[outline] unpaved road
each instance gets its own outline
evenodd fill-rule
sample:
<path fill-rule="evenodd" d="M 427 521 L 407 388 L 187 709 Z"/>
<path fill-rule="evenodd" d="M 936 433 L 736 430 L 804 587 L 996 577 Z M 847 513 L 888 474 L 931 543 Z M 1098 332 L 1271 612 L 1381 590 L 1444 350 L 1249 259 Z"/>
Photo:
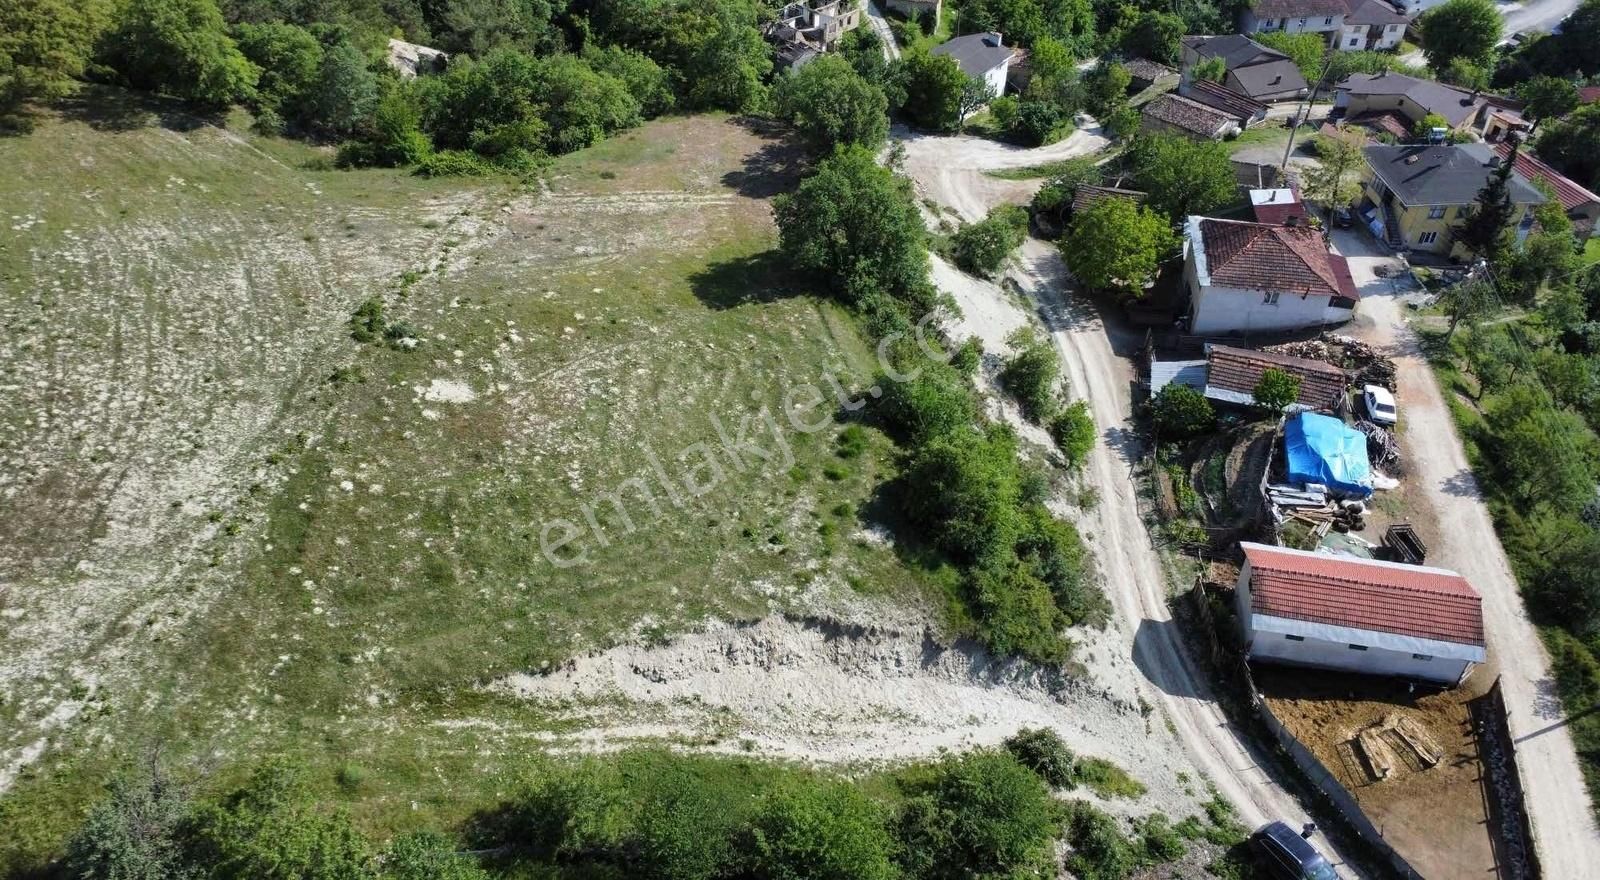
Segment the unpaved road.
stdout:
<path fill-rule="evenodd" d="M 1435 377 L 1419 351 L 1418 338 L 1404 320 L 1404 303 L 1389 282 L 1374 276 L 1375 265 L 1395 262 L 1371 241 L 1354 232 L 1337 231 L 1334 244 L 1347 257 L 1362 296 L 1356 333 L 1396 359 L 1403 430 L 1402 445 L 1412 480 L 1422 491 L 1437 516 L 1438 534 L 1429 537 L 1430 561 L 1462 572 L 1482 595 L 1489 653 L 1500 674 L 1538 850 L 1546 878 L 1593 877 L 1600 863 L 1600 835 L 1593 818 L 1574 747 L 1551 681 L 1547 654 L 1523 607 L 1517 587 Z"/>
<path fill-rule="evenodd" d="M 895 39 L 892 31 L 877 2 L 868 2 L 867 7 L 868 20 L 871 26 L 877 33 L 883 45 L 883 50 L 886 58 L 890 60 L 898 59 L 902 53 Z"/>
<path fill-rule="evenodd" d="M 1168 608 L 1168 577 L 1140 513 L 1132 471 L 1140 443 L 1130 423 L 1132 364 L 1113 349 L 1116 341 L 1091 304 L 1063 296 L 1066 268 L 1054 247 L 1032 238 L 1026 242 L 1011 277 L 1036 303 L 1058 346 L 1071 396 L 1087 398 L 1101 437 L 1086 465 L 1087 480 L 1099 490 L 1099 503 L 1080 523 L 1099 565 L 1120 626 L 1132 640 L 1135 666 L 1161 696 L 1161 706 L 1191 759 L 1238 810 L 1242 821 L 1251 827 L 1279 818 L 1296 827 L 1310 820 L 1295 798 L 1270 777 L 1246 738 L 1228 722 L 1177 631 Z M 971 138 L 920 136 L 908 139 L 906 169 L 925 195 L 972 221 L 1003 201 L 1024 201 L 1036 183 L 1004 181 L 982 175 L 982 169 L 1025 166 L 1096 151 L 1108 142 L 1096 131 L 1079 131 L 1062 143 L 1030 152 Z M 1345 876 L 1361 876 L 1323 840 L 1319 845 Z"/>

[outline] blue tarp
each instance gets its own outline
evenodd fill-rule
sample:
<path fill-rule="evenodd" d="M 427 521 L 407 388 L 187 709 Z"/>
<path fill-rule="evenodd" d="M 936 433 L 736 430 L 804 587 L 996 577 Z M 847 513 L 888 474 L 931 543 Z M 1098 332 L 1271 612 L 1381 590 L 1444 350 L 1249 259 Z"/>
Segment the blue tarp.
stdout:
<path fill-rule="evenodd" d="M 1367 452 L 1367 440 L 1363 434 L 1346 426 L 1339 419 L 1306 411 L 1290 419 L 1285 426 L 1285 442 L 1289 481 L 1296 484 L 1313 483 L 1323 484 L 1336 494 L 1366 497 L 1372 493 L 1370 467 Z"/>

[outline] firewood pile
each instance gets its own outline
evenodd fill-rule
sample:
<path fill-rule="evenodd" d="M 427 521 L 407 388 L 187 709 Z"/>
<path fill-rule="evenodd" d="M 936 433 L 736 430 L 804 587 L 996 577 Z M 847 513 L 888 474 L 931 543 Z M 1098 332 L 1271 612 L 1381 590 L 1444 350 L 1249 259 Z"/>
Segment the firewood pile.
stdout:
<path fill-rule="evenodd" d="M 1316 339 L 1292 342 L 1266 347 L 1265 351 L 1329 363 L 1351 372 L 1354 385 L 1378 385 L 1396 391 L 1394 362 L 1368 343 L 1343 334 L 1324 334 Z"/>
<path fill-rule="evenodd" d="M 1401 455 L 1398 444 L 1393 434 L 1387 428 L 1366 420 L 1359 420 L 1353 427 L 1367 437 L 1369 462 L 1373 465 L 1392 475 L 1396 474 L 1400 471 Z"/>

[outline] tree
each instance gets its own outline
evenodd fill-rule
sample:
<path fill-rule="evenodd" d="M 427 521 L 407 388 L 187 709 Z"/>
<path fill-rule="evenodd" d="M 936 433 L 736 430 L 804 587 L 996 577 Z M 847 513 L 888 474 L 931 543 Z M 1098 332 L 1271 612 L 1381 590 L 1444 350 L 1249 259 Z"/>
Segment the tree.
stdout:
<path fill-rule="evenodd" d="M 214 880 L 359 880 L 367 875 L 370 862 L 368 845 L 343 814 L 320 812 L 299 765 L 274 760 L 262 765 L 243 788 L 235 792 L 220 806 L 207 806 L 198 811 L 197 830 L 200 862 L 208 866 Z"/>
<path fill-rule="evenodd" d="M 303 116 L 305 106 L 316 89 L 323 66 L 324 47 L 310 32 L 296 25 L 280 22 L 240 24 L 234 30 L 240 52 L 261 70 L 256 91 L 255 104 L 258 126 L 269 131 L 280 130 L 286 118 Z"/>
<path fill-rule="evenodd" d="M 1173 382 L 1165 386 L 1152 400 L 1152 415 L 1158 436 L 1177 439 L 1195 436 L 1210 430 L 1215 425 L 1216 415 L 1211 402 L 1195 388 Z"/>
<path fill-rule="evenodd" d="M 1573 514 L 1595 496 L 1594 465 L 1596 454 L 1594 434 L 1577 414 L 1556 408 L 1547 391 L 1537 386 L 1519 382 L 1491 399 L 1485 414 L 1494 427 L 1485 458 L 1492 463 L 1496 480 L 1508 497 L 1528 510 L 1544 507 L 1557 512 Z"/>
<path fill-rule="evenodd" d="M 1361 186 L 1358 173 L 1364 166 L 1363 147 L 1366 139 L 1359 131 L 1341 130 L 1334 133 L 1319 135 L 1314 142 L 1319 156 L 1319 165 L 1304 169 L 1305 192 L 1308 197 L 1330 208 L 1349 206 L 1359 195 Z"/>
<path fill-rule="evenodd" d="M 849 302 L 857 302 L 870 293 L 879 293 L 904 300 L 919 308 L 930 305 L 927 277 L 929 270 L 923 222 L 907 181 L 877 164 L 874 153 L 862 147 L 846 147 L 819 164 L 815 173 L 801 182 L 795 192 L 773 200 L 782 251 L 796 268 L 817 272 L 826 278 L 836 293 Z"/>
<path fill-rule="evenodd" d="M 51 99 L 67 94 L 84 73 L 93 53 L 95 44 L 110 19 L 109 0 L 8 0 L 0 5 L 0 123 L 5 123 L 26 101 Z M 23 124 L 20 119 L 11 119 L 8 124 Z"/>
<path fill-rule="evenodd" d="M 778 115 L 793 125 L 812 153 L 823 154 L 842 144 L 852 144 L 876 150 L 883 144 L 888 132 L 887 101 L 881 89 L 862 78 L 843 57 L 835 54 L 819 58 L 780 78 L 773 92 Z"/>
<path fill-rule="evenodd" d="M 252 97 L 260 70 L 241 54 L 228 32 L 215 0 L 125 0 L 115 26 L 104 41 L 104 61 L 131 87 L 169 94 L 211 108 Z"/>
<path fill-rule="evenodd" d="M 1003 747 L 1021 764 L 1031 770 L 1052 788 L 1072 789 L 1075 785 L 1074 774 L 1074 755 L 1058 734 L 1049 728 L 1023 728 L 1003 742 Z"/>
<path fill-rule="evenodd" d="M 905 111 L 918 126 L 935 131 L 954 131 L 962 121 L 963 95 L 968 86 L 968 77 L 953 58 L 942 55 L 936 56 L 923 51 L 912 51 L 903 56 L 899 64 L 905 87 Z"/>
<path fill-rule="evenodd" d="M 553 50 L 559 38 L 551 24 L 552 8 L 548 0 L 440 0 L 435 18 L 437 41 L 434 45 L 453 54 L 464 54 L 480 58 L 497 49 L 512 47 L 529 50 Z"/>
<path fill-rule="evenodd" d="M 594 145 L 613 133 L 638 125 L 641 120 L 639 104 L 622 80 L 595 70 L 576 55 L 561 54 L 535 60 L 533 67 L 533 93 L 546 107 L 542 120 L 549 129 L 551 152 L 564 153 Z"/>
<path fill-rule="evenodd" d="M 1029 220 L 1026 209 L 1015 205 L 1003 205 L 996 208 L 982 221 L 964 226 L 951 237 L 951 249 L 956 264 L 967 272 L 991 278 L 1002 267 L 1008 257 L 1026 238 Z"/>
<path fill-rule="evenodd" d="M 1305 80 L 1313 86 L 1317 86 L 1322 72 L 1326 51 L 1326 40 L 1323 34 L 1309 32 L 1291 33 L 1281 31 L 1256 34 L 1252 38 L 1264 45 L 1284 53 L 1295 63 Z"/>
<path fill-rule="evenodd" d="M 1535 226 L 1519 248 L 1502 260 L 1497 279 L 1502 293 L 1511 301 L 1531 305 L 1537 301 L 1544 286 L 1553 280 L 1567 277 L 1578 270 L 1581 263 L 1572 228 L 1572 223 L 1551 187 L 1542 180 L 1534 180 L 1535 186 L 1545 193 L 1546 201 L 1534 207 Z"/>
<path fill-rule="evenodd" d="M 400 836 L 391 843 L 380 859 L 381 869 L 378 875 L 381 880 L 489 880 L 490 875 L 478 866 L 474 856 L 460 853 L 450 839 L 436 832 L 422 831 Z"/>
<path fill-rule="evenodd" d="M 1223 83 L 1227 73 L 1226 60 L 1220 56 L 1215 56 L 1199 61 L 1192 69 L 1192 73 L 1195 78 L 1218 83 Z"/>
<path fill-rule="evenodd" d="M 1525 113 L 1535 120 L 1529 134 L 1536 131 L 1545 119 L 1557 119 L 1566 115 L 1579 106 L 1579 96 L 1577 88 L 1570 80 L 1547 76 L 1536 76 L 1517 87 L 1517 96 L 1526 103 Z"/>
<path fill-rule="evenodd" d="M 1137 188 L 1150 194 L 1147 204 L 1177 223 L 1190 214 L 1202 214 L 1232 202 L 1236 197 L 1237 185 L 1227 146 L 1211 141 L 1194 141 L 1177 135 L 1140 133 L 1133 139 L 1124 155 L 1125 166 L 1131 171 Z"/>
<path fill-rule="evenodd" d="M 958 563 L 980 565 L 986 563 L 1007 564 L 1022 529 L 1018 511 L 1023 493 L 1016 458 L 1016 440 L 1004 425 L 992 425 L 983 434 L 969 428 L 938 435 L 916 447 L 908 457 L 904 474 L 907 516 L 924 528 L 932 543 Z"/>
<path fill-rule="evenodd" d="M 1154 277 L 1161 264 L 1179 244 L 1165 217 L 1149 209 L 1125 199 L 1108 199 L 1097 203 L 1075 218 L 1070 230 L 1059 245 L 1073 276 L 1090 288 L 1114 291 L 1127 299 L 1143 296 L 1145 284 Z"/>
<path fill-rule="evenodd" d="M 1439 75 L 1440 81 L 1465 89 L 1476 91 L 1487 89 L 1490 83 L 1490 71 L 1481 64 L 1464 57 L 1458 57 L 1451 60 L 1447 66 Z"/>
<path fill-rule="evenodd" d="M 657 880 L 715 880 L 734 862 L 734 840 L 737 817 L 719 797 L 720 792 L 702 774 L 672 768 L 647 782 L 647 790 L 636 819 L 635 832 L 645 876 Z"/>
<path fill-rule="evenodd" d="M 980 109 L 996 96 L 988 81 L 978 77 L 966 76 L 959 95 L 959 120 L 964 120 Z"/>
<path fill-rule="evenodd" d="M 595 71 L 612 76 L 623 82 L 640 107 L 641 114 L 646 118 L 653 118 L 671 110 L 676 102 L 668 72 L 649 57 L 639 52 L 616 46 L 597 47 L 591 44 L 584 47 L 582 57 Z"/>
<path fill-rule="evenodd" d="M 205 873 L 189 860 L 187 849 L 193 808 L 186 790 L 169 779 L 157 766 L 146 773 L 123 773 L 112 780 L 106 797 L 94 806 L 67 845 L 66 869 L 70 876 L 108 880 L 197 880 Z"/>
<path fill-rule="evenodd" d="M 1041 780 L 1007 753 L 993 750 L 982 750 L 945 758 L 935 767 L 929 783 L 908 802 L 902 817 L 902 836 L 908 856 L 908 874 L 921 877 L 1028 876 L 1048 862 L 1056 829 L 1052 800 Z"/>
<path fill-rule="evenodd" d="M 1111 111 L 1125 103 L 1126 93 L 1132 82 L 1132 75 L 1126 67 L 1115 61 L 1103 60 L 1082 77 L 1085 105 L 1091 114 L 1103 120 Z"/>
<path fill-rule="evenodd" d="M 1449 319 L 1446 340 L 1450 339 L 1463 321 L 1469 323 L 1489 311 L 1496 297 L 1493 287 L 1486 281 L 1479 279 L 1470 279 L 1446 289 L 1439 297 L 1437 304 L 1444 309 Z"/>
<path fill-rule="evenodd" d="M 1588 187 L 1600 186 L 1600 103 L 1581 106 L 1564 119 L 1558 119 L 1543 129 L 1536 144 L 1539 156 L 1566 175 Z"/>
<path fill-rule="evenodd" d="M 1446 2 L 1424 13 L 1417 23 L 1428 65 L 1436 72 L 1445 72 L 1457 58 L 1486 69 L 1491 65 L 1494 46 L 1500 39 L 1502 20 L 1491 0 L 1446 0 Z"/>
<path fill-rule="evenodd" d="M 1016 353 L 1007 360 L 999 376 L 1000 384 L 1017 399 L 1027 417 L 1037 423 L 1047 422 L 1056 411 L 1057 403 L 1054 390 L 1060 369 L 1059 357 L 1049 337 L 1039 337 L 1030 327 L 1023 327 L 1014 332 L 1007 341 Z"/>
<path fill-rule="evenodd" d="M 1275 368 L 1267 368 L 1251 392 L 1255 405 L 1265 412 L 1273 414 L 1280 414 L 1299 399 L 1301 380 L 1298 375 Z"/>
<path fill-rule="evenodd" d="M 348 42 L 340 42 L 326 51 L 322 57 L 316 86 L 306 103 L 304 122 L 310 127 L 336 137 L 346 137 L 370 117 L 379 99 L 377 78 L 369 68 L 361 52 Z"/>
<path fill-rule="evenodd" d="M 918 446 L 935 437 L 962 429 L 970 429 L 977 417 L 978 411 L 970 381 L 954 367 L 940 364 L 928 364 L 910 381 L 894 381 L 884 377 L 878 383 L 885 391 L 879 411 L 887 430 L 905 446 Z"/>
<path fill-rule="evenodd" d="M 1096 437 L 1096 429 L 1086 401 L 1078 400 L 1063 408 L 1049 423 L 1050 432 L 1066 459 L 1069 467 L 1075 469 L 1082 466 L 1093 447 Z"/>
<path fill-rule="evenodd" d="M 1501 161 L 1479 192 L 1474 204 L 1468 208 L 1463 218 L 1453 231 L 1454 239 L 1475 256 L 1487 258 L 1502 253 L 1507 247 L 1515 210 L 1510 194 L 1509 183 L 1519 146 L 1512 140 L 1512 154 Z"/>
<path fill-rule="evenodd" d="M 1162 64 L 1175 64 L 1179 61 L 1181 37 L 1186 33 L 1183 18 L 1169 13 L 1148 10 L 1141 13 L 1132 28 L 1128 30 L 1122 40 L 1122 51 L 1133 57 L 1144 57 Z"/>
<path fill-rule="evenodd" d="M 891 856 L 895 844 L 885 825 L 886 816 L 881 808 L 849 783 L 829 781 L 809 782 L 787 786 L 766 797 L 751 821 L 752 876 L 760 880 L 892 880 L 899 876 Z"/>

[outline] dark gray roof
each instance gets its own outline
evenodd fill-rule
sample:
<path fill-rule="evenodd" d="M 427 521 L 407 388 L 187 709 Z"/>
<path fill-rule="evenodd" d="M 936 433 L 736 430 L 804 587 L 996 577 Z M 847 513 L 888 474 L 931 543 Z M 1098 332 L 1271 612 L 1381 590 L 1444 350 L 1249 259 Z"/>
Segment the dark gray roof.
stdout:
<path fill-rule="evenodd" d="M 1407 206 L 1461 205 L 1473 202 L 1493 171 L 1490 158 L 1498 160 L 1489 146 L 1482 144 L 1436 146 L 1395 146 L 1377 145 L 1364 147 L 1364 156 L 1378 178 Z M 1509 182 L 1510 197 L 1515 204 L 1539 204 L 1546 198 L 1520 174 L 1513 172 Z"/>
<path fill-rule="evenodd" d="M 1343 3 L 1339 0 L 1256 0 L 1251 5 L 1253 13 L 1259 18 L 1264 19 L 1309 17 L 1317 15 L 1323 16 L 1340 14 L 1345 11 Z"/>
<path fill-rule="evenodd" d="M 1240 91 L 1252 98 L 1300 91 L 1309 87 L 1297 65 L 1288 59 L 1248 65 L 1230 69 L 1229 74 L 1237 83 Z"/>
<path fill-rule="evenodd" d="M 1336 86 L 1337 90 L 1345 90 L 1354 95 L 1402 95 L 1423 108 L 1427 113 L 1435 113 L 1447 119 L 1452 127 L 1459 125 L 1475 113 L 1482 99 L 1467 91 L 1440 83 L 1391 72 L 1376 74 L 1352 74 Z"/>
<path fill-rule="evenodd" d="M 1406 16 L 1398 11 L 1393 5 L 1385 0 L 1344 0 L 1346 11 L 1345 24 L 1350 25 L 1377 25 L 1402 24 L 1407 22 Z"/>
<path fill-rule="evenodd" d="M 932 49 L 932 54 L 950 56 L 956 60 L 964 72 L 970 76 L 981 77 L 1004 62 L 1014 54 L 1015 48 L 1005 47 L 1000 34 L 989 32 L 956 37 Z"/>
<path fill-rule="evenodd" d="M 1229 114 L 1238 120 L 1241 125 L 1258 117 L 1264 117 L 1269 108 L 1266 104 L 1232 90 L 1221 84 L 1201 79 L 1195 79 L 1179 92 L 1185 97 Z"/>
<path fill-rule="evenodd" d="M 1183 45 L 1195 50 L 1202 59 L 1221 57 L 1229 70 L 1245 65 L 1289 58 L 1286 54 L 1258 43 L 1246 36 L 1238 34 L 1216 36 L 1191 35 L 1182 37 Z"/>

